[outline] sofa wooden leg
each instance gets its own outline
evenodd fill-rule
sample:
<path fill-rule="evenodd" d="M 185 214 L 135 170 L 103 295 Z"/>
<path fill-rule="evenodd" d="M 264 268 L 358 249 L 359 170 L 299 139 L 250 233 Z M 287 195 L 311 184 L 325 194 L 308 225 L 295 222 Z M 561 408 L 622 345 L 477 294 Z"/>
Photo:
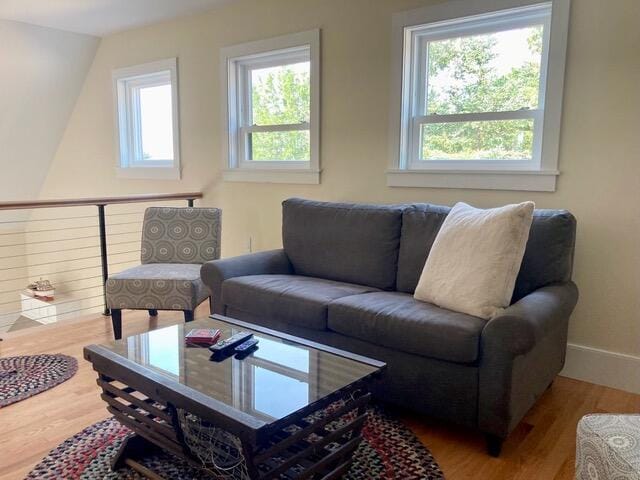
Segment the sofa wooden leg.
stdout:
<path fill-rule="evenodd" d="M 487 450 L 489 455 L 493 457 L 499 457 L 502 449 L 503 439 L 495 435 L 490 434 L 486 434 Z"/>
<path fill-rule="evenodd" d="M 154 317 L 158 315 L 158 310 L 154 309 L 149 309 L 148 312 L 150 316 Z"/>
<path fill-rule="evenodd" d="M 194 320 L 194 314 L 193 310 L 184 310 L 184 316 L 185 322 L 189 322 Z"/>
<path fill-rule="evenodd" d="M 121 339 L 122 335 L 122 313 L 121 309 L 111 309 L 111 317 L 114 335 L 114 338 L 117 340 Z"/>

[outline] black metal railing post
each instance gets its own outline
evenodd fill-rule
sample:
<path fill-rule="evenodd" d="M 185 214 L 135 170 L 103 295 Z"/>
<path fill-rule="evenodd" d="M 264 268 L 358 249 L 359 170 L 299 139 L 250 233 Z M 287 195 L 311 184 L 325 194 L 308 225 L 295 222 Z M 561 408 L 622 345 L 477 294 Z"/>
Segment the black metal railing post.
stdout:
<path fill-rule="evenodd" d="M 106 232 L 105 209 L 105 205 L 99 203 L 98 208 L 99 226 L 100 248 L 101 264 L 103 284 L 103 292 L 104 308 L 103 313 L 106 317 L 110 315 L 110 311 L 107 306 L 106 293 L 106 285 L 108 277 L 108 267 L 107 244 Z"/>

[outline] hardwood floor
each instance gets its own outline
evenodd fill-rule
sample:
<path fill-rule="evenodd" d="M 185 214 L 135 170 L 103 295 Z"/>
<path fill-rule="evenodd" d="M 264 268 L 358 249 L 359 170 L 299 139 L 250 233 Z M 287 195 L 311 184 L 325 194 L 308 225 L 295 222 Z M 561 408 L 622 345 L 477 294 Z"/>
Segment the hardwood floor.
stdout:
<path fill-rule="evenodd" d="M 640 412 L 640 396 L 567 378 L 559 377 L 508 439 L 499 458 L 491 458 L 485 452 L 484 438 L 478 432 L 454 427 L 402 411 L 401 416 L 433 453 L 448 479 L 573 479 L 576 424 L 581 416 L 590 412 Z M 99 396 L 95 373 L 89 364 L 82 359 L 82 347 L 91 343 L 99 343 L 112 338 L 110 319 L 102 316 L 93 317 L 21 331 L 7 335 L 0 345 L 0 356 L 8 356 L 39 353 L 62 353 L 74 356 L 79 360 L 79 372 L 69 381 L 36 396 L 0 410 L 0 480 L 20 480 L 49 450 L 85 427 L 109 416 Z M 161 312 L 158 320 L 150 319 L 145 312 L 127 312 L 123 316 L 124 335 L 127 335 L 182 321 L 182 313 Z M 208 314 L 208 309 L 203 306 L 200 315 Z"/>

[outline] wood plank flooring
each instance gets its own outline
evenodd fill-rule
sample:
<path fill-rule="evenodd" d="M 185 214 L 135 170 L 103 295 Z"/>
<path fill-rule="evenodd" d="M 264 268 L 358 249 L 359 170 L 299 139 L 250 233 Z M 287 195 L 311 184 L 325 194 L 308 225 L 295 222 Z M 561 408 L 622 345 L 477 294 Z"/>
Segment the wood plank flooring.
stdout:
<path fill-rule="evenodd" d="M 581 416 L 590 412 L 640 412 L 640 396 L 567 378 L 559 377 L 525 418 L 505 444 L 500 458 L 491 458 L 485 452 L 483 437 L 477 432 L 448 425 L 407 412 L 400 412 L 403 419 L 430 449 L 449 479 L 518 479 L 539 479 L 568 480 L 573 478 L 576 424 Z M 0 410 L 0 480 L 20 480 L 49 450 L 85 427 L 109 416 L 99 396 L 95 373 L 82 358 L 82 347 L 88 344 L 104 342 L 112 337 L 110 318 L 95 316 L 8 334 L 0 345 L 0 356 L 8 356 L 39 353 L 62 353 L 74 356 L 79 359 L 79 371 L 72 379 L 48 391 Z M 150 319 L 145 312 L 125 312 L 123 319 L 124 334 L 128 335 L 182 321 L 182 313 L 160 312 L 159 319 Z M 199 314 L 204 316 L 209 311 L 203 306 Z"/>

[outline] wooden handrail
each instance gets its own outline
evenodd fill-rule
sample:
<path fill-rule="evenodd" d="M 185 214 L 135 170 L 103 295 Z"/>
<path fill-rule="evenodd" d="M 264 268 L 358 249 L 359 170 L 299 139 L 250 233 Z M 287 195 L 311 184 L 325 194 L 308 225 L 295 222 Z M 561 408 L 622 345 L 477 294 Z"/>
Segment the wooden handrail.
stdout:
<path fill-rule="evenodd" d="M 103 205 L 148 202 L 163 200 L 189 200 L 200 199 L 204 196 L 202 192 L 194 192 L 192 193 L 149 194 L 142 194 L 114 197 L 104 197 L 73 199 L 44 200 L 32 201 L 22 201 L 0 202 L 0 210 L 11 210 L 77 206 L 98 205 Z"/>

